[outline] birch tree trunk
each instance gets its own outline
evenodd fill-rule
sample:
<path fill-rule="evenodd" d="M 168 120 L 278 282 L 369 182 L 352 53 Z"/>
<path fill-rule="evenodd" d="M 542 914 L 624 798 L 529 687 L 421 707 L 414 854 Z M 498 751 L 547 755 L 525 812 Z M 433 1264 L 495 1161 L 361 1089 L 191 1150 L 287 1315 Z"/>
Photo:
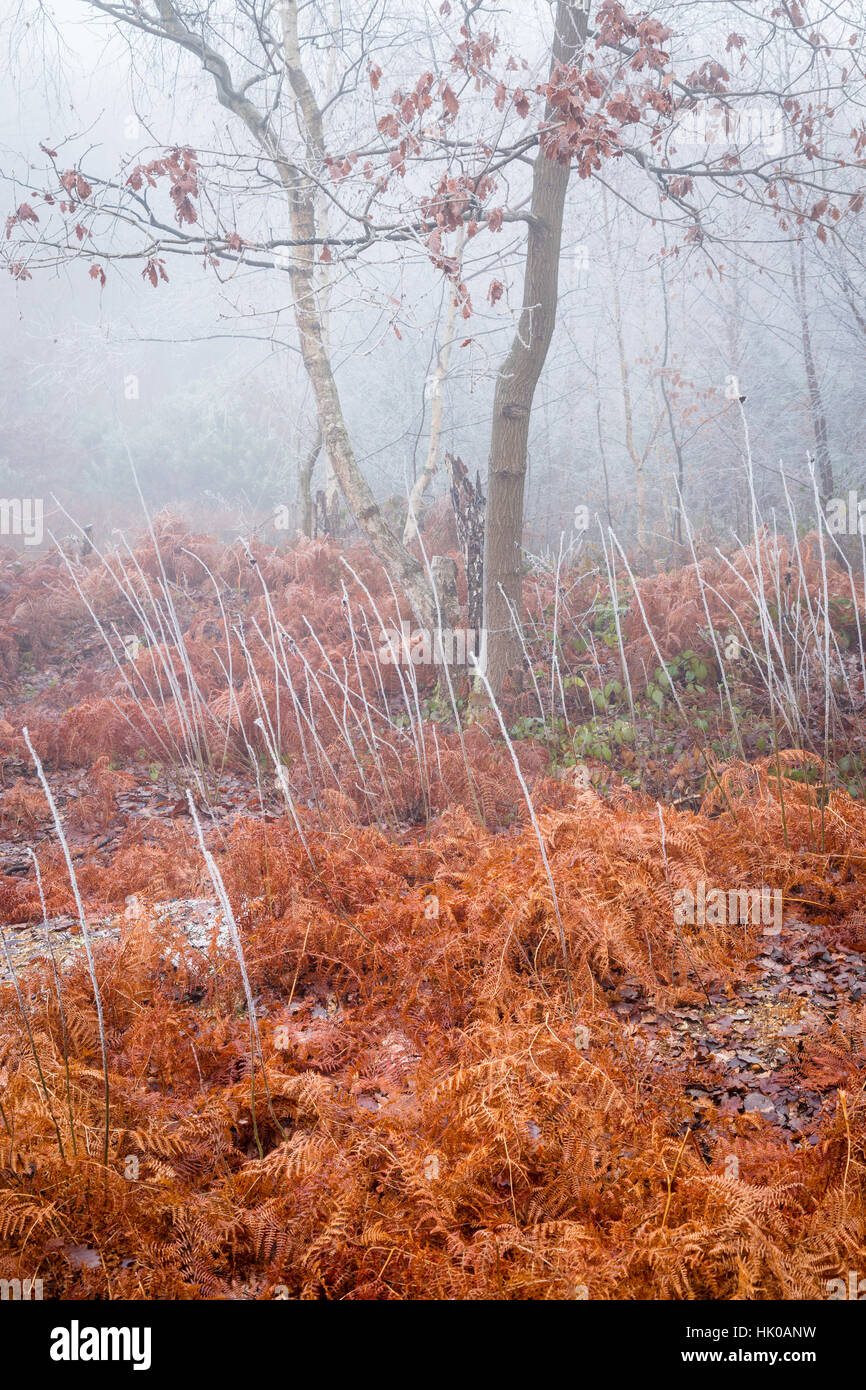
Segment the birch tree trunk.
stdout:
<path fill-rule="evenodd" d="M 635 489 L 637 508 L 637 542 L 642 551 L 646 549 L 646 489 L 644 469 L 644 458 L 639 454 L 634 440 L 633 415 L 629 370 L 626 358 L 619 289 L 617 275 L 618 269 L 613 260 L 606 196 L 602 187 L 602 194 L 605 223 L 605 236 L 608 258 L 612 271 L 612 301 L 623 401 L 626 447 L 635 470 Z"/>
<path fill-rule="evenodd" d="M 519 634 L 514 628 L 509 603 L 519 621 L 522 617 L 522 543 L 525 480 L 530 417 L 535 391 L 552 339 L 557 309 L 558 273 L 564 211 L 570 168 L 539 151 L 534 164 L 522 311 L 513 344 L 500 370 L 495 393 L 490 447 L 485 558 L 485 627 L 487 631 L 487 679 L 496 698 L 501 694 L 507 673 L 522 673 L 523 656 Z M 550 73 L 577 60 L 587 33 L 588 14 L 565 0 L 557 1 Z M 554 113 L 548 105 L 546 120 L 553 121 Z"/>
<path fill-rule="evenodd" d="M 259 138 L 272 144 L 274 161 L 287 194 L 293 244 L 291 270 L 294 311 L 303 361 L 314 393 L 325 449 L 348 505 L 370 545 L 403 590 L 420 624 L 431 629 L 435 626 L 435 603 L 422 565 L 412 557 L 388 525 L 354 457 L 327 346 L 325 329 L 319 308 L 315 278 L 315 246 L 316 238 L 315 189 L 311 177 L 288 162 L 273 138 L 258 123 Z M 285 62 L 306 144 L 307 160 L 317 166 L 323 163 L 325 150 L 322 116 L 300 58 L 297 0 L 281 0 L 280 10 Z"/>
<path fill-rule="evenodd" d="M 431 630 L 435 625 L 435 602 L 422 565 L 411 556 L 386 522 L 354 456 L 333 372 L 317 296 L 316 273 L 316 192 L 311 175 L 292 161 L 276 131 L 269 112 L 260 110 L 247 95 L 251 82 L 236 86 L 226 58 L 183 20 L 171 0 L 155 0 L 161 32 L 169 41 L 191 53 L 213 80 L 218 102 L 241 121 L 274 168 L 287 199 L 292 245 L 290 271 L 294 317 L 303 361 L 313 390 L 324 446 L 348 505 L 366 539 L 406 596 L 419 623 Z M 307 164 L 318 171 L 323 164 L 325 151 L 322 114 L 301 61 L 298 31 L 298 0 L 279 0 L 284 64 L 296 104 Z"/>

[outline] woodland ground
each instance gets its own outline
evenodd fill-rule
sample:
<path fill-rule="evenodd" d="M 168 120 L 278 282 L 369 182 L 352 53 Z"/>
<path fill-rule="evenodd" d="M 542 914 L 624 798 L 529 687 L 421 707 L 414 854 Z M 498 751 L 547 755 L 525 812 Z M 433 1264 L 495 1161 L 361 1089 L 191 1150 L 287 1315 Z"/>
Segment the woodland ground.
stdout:
<path fill-rule="evenodd" d="M 799 1299 L 828 1297 L 829 1281 L 866 1270 L 866 757 L 863 584 L 809 537 L 796 546 L 764 537 L 749 550 L 637 579 L 584 556 L 566 569 L 526 574 L 528 682 L 504 704 L 507 743 L 494 711 L 471 705 L 464 676 L 382 663 L 380 628 L 408 615 L 367 550 L 304 541 L 291 550 L 223 545 L 163 516 L 135 547 L 72 562 L 5 555 L 0 576 L 0 912 L 6 949 L 0 972 L 0 1278 L 42 1278 L 49 1298 Z M 784 914 L 777 934 L 761 923 L 675 924 L 675 893 L 700 884 L 726 890 L 781 890 Z M 57 803 L 94 961 L 92 974 L 71 876 L 27 737 Z M 740 654 L 725 659 L 731 628 Z"/>

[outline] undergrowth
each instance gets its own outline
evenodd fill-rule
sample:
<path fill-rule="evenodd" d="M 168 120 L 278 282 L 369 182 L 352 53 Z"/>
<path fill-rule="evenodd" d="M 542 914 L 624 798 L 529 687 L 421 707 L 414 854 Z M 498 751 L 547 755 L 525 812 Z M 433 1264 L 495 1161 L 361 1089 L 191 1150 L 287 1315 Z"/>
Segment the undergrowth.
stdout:
<path fill-rule="evenodd" d="M 20 571 L 5 604 L 1 819 L 6 842 L 0 913 L 6 926 L 76 916 L 73 880 L 26 746 L 25 725 L 59 803 L 61 830 L 88 918 L 112 925 L 94 946 L 94 976 L 78 953 L 58 965 L 48 947 L 0 987 L 0 1278 L 43 1278 L 52 1298 L 793 1299 L 823 1297 L 825 1281 L 866 1258 L 866 1004 L 852 1001 L 825 1036 L 791 1041 L 791 1063 L 807 1085 L 831 1056 L 843 1082 L 827 1089 L 815 1141 L 797 1145 L 756 1114 L 695 1115 L 684 1085 L 706 1079 L 702 1062 L 683 1068 L 613 1008 L 623 980 L 659 1010 L 697 1006 L 712 992 L 731 998 L 766 946 L 758 926 L 676 926 L 671 896 L 689 885 L 780 889 L 787 912 L 828 942 L 866 951 L 866 808 L 858 794 L 856 728 L 863 704 L 859 609 L 844 568 L 832 567 L 826 591 L 808 544 L 765 565 L 795 602 L 747 606 L 757 551 L 645 580 L 620 572 L 616 615 L 603 573 L 586 558 L 570 573 L 527 577 L 529 685 L 508 707 L 518 778 L 493 713 L 472 711 L 465 679 L 450 699 L 437 668 L 401 669 L 377 659 L 379 625 L 407 617 L 369 554 L 309 543 L 290 552 L 218 546 L 162 518 L 144 543 L 71 567 L 50 559 Z M 221 897 L 207 944 L 195 944 L 164 905 Z M 743 665 L 719 666 L 728 605 L 738 615 Z M 823 613 L 832 621 L 833 671 L 820 669 Z M 206 855 L 182 797 L 191 788 Z M 753 743 L 756 714 L 769 731 L 762 751 Z"/>

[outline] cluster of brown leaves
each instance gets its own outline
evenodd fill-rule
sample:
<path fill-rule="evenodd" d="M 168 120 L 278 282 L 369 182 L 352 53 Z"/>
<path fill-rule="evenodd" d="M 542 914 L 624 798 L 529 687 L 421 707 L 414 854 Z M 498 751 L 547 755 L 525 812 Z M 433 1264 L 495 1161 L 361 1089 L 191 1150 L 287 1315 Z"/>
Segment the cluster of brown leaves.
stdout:
<path fill-rule="evenodd" d="M 340 835 L 307 825 L 304 844 L 289 820 L 242 820 L 223 843 L 214 843 L 240 928 L 261 1046 L 253 1042 L 237 960 L 214 942 L 204 954 L 140 904 L 97 959 L 109 1054 L 111 1112 L 108 1168 L 101 1165 L 103 1096 L 93 991 L 84 966 L 66 972 L 59 998 L 48 966 L 23 980 L 29 1022 L 48 1090 L 44 1096 L 12 988 L 3 989 L 0 1030 L 0 1276 L 42 1278 L 54 1298 L 803 1298 L 823 1296 L 823 1283 L 866 1253 L 863 1195 L 866 1131 L 862 1045 L 847 1057 L 848 1103 L 827 1108 L 819 1143 L 795 1153 L 763 1120 L 745 1116 L 695 1132 L 679 1074 L 613 1015 L 605 992 L 626 973 L 638 977 L 651 998 L 695 997 L 694 975 L 733 977 L 757 946 L 703 927 L 690 935 L 688 960 L 671 924 L 670 887 L 691 882 L 776 885 L 817 919 L 841 920 L 862 896 L 866 861 L 866 812 L 841 792 L 826 805 L 827 854 L 814 852 L 815 792 L 800 784 L 786 789 L 788 849 L 783 846 L 780 804 L 764 772 L 751 785 L 744 769 L 726 783 L 731 810 L 666 815 L 666 868 L 655 807 L 608 805 L 586 790 L 540 818 L 565 936 L 568 966 L 534 832 L 489 835 L 457 809 L 428 837 L 398 841 L 371 827 Z M 128 891 L 128 860 L 105 871 Z M 165 855 L 196 854 L 175 839 Z"/>
<path fill-rule="evenodd" d="M 730 633 L 764 657 L 765 642 L 761 626 L 759 600 L 764 601 L 779 635 L 771 645 L 771 659 L 795 667 L 798 635 L 803 629 L 823 641 L 823 579 L 820 543 L 814 531 L 803 539 L 795 550 L 786 538 L 763 532 L 758 543 L 740 549 L 727 558 L 719 553 L 700 556 L 701 562 L 639 580 L 638 586 L 642 607 L 633 600 L 622 624 L 632 678 L 657 665 L 654 646 L 645 628 L 648 624 L 666 661 L 691 648 L 713 661 L 716 653 L 710 635 L 709 615 L 720 649 Z M 862 591 L 831 551 L 824 556 L 833 641 L 842 640 L 842 646 L 858 647 L 858 617 L 861 636 L 866 630 L 866 611 Z"/>
<path fill-rule="evenodd" d="M 366 552 L 304 543 L 291 552 L 222 546 L 162 517 L 125 569 L 140 603 L 163 584 L 171 592 L 188 662 L 165 629 L 165 653 L 192 682 L 238 768 L 257 710 L 266 709 L 296 792 L 295 813 L 214 818 L 207 833 L 235 911 L 256 1018 L 252 1027 L 239 962 L 214 926 L 207 949 L 161 911 L 162 903 L 199 900 L 213 889 L 188 820 L 123 816 L 136 753 L 154 754 L 153 734 L 94 635 L 87 606 L 110 634 L 129 631 L 129 601 L 96 558 L 68 570 L 47 560 L 25 569 L 0 597 L 12 617 L 12 661 L 29 650 L 41 694 L 3 711 L 4 829 L 37 837 L 48 916 L 76 915 L 71 885 L 35 782 L 28 778 L 19 729 L 25 717 L 53 780 L 67 780 L 60 803 L 89 920 L 114 919 L 96 947 L 110 1079 L 109 1164 L 103 1165 L 103 1086 L 94 989 L 81 956 L 56 980 L 48 957 L 21 972 L 27 1027 L 12 984 L 0 985 L 0 1278 L 43 1278 L 52 1298 L 801 1298 L 822 1296 L 825 1280 L 861 1262 L 866 1249 L 864 1213 L 866 1007 L 853 1002 L 833 1044 L 834 1087 L 827 1091 L 826 1050 L 796 1055 L 798 1074 L 828 1095 L 814 1144 L 800 1147 L 759 1114 L 694 1114 L 679 1062 L 613 1006 L 622 981 L 660 1012 L 702 1001 L 701 987 L 734 988 L 762 949 L 758 927 L 675 929 L 672 896 L 678 887 L 780 888 L 789 911 L 833 941 L 860 949 L 866 861 L 866 811 L 856 800 L 797 777 L 808 753 L 720 767 L 698 812 L 665 811 L 664 851 L 656 804 L 620 785 L 608 795 L 549 776 L 546 751 L 521 740 L 518 756 L 534 797 L 550 880 L 510 760 L 483 719 L 459 735 L 422 720 L 417 759 L 397 741 L 398 672 L 370 666 L 358 630 L 404 617 L 381 570 Z M 642 596 L 662 632 L 691 643 L 702 612 L 694 574 L 644 581 Z M 0 880 L 0 918 L 7 923 L 42 921 L 35 873 L 23 862 Z M 275 674 L 263 637 L 281 623 L 286 668 L 320 734 L 308 764 L 285 675 Z M 150 647 L 128 662 L 148 672 L 147 715 L 172 719 L 172 693 L 160 655 Z M 589 610 L 599 583 L 590 569 L 572 585 L 571 603 Z M 551 580 L 532 578 L 527 598 L 542 618 L 551 602 Z M 340 680 L 367 722 L 351 723 Z M 417 668 L 429 692 L 436 674 Z M 563 653 L 575 636 L 563 622 Z M 690 1080 L 709 1082 L 695 1061 Z"/>
<path fill-rule="evenodd" d="M 41 666 L 56 661 L 63 673 L 25 703 L 7 705 L 0 731 L 0 753 L 14 769 L 29 764 L 21 730 L 26 723 L 40 755 L 54 769 L 103 767 L 104 784 L 109 763 L 164 763 L 189 749 L 189 724 L 198 722 L 202 752 L 213 769 L 248 770 L 251 749 L 268 761 L 267 740 L 255 721 L 262 716 L 275 737 L 298 801 L 332 818 L 395 824 L 428 819 L 459 803 L 490 826 L 512 818 L 520 800 L 518 783 L 492 736 L 496 718 L 480 721 L 462 738 L 450 727 L 420 721 L 415 735 L 405 727 L 409 710 L 417 723 L 417 701 L 439 689 L 446 708 L 449 699 L 441 665 L 402 666 L 380 660 L 387 633 L 415 623 L 405 602 L 398 601 L 383 569 L 361 545 L 342 551 L 330 542 L 304 542 L 288 552 L 261 545 L 227 547 L 208 537 L 190 535 L 177 519 L 164 515 L 130 557 L 107 556 L 111 574 L 95 556 L 71 572 L 54 558 L 31 567 L 8 594 L 9 638 L 8 676 L 15 676 L 23 651 Z M 184 646 L 153 615 L 150 595 L 170 592 Z M 523 771 L 532 778 L 540 774 L 548 757 L 528 742 L 519 750 Z M 134 606 L 151 613 L 153 634 L 162 640 L 149 642 Z M 94 629 L 93 616 L 111 640 L 114 662 Z M 143 639 L 132 660 L 122 642 L 132 634 Z M 97 809 L 91 786 L 79 817 Z M 102 788 L 102 816 L 110 809 Z M 347 713 L 345 689 L 351 693 L 352 709 Z M 273 793 L 273 767 L 265 781 Z"/>

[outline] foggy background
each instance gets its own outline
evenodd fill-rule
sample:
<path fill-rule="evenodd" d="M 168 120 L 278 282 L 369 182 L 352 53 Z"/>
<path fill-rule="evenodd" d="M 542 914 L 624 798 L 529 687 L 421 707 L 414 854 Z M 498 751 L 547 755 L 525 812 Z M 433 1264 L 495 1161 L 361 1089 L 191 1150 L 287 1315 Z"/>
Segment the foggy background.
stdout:
<path fill-rule="evenodd" d="M 646 471 L 649 541 L 663 545 L 670 538 L 677 458 L 662 382 L 667 387 L 691 523 L 723 536 L 749 527 L 740 412 L 724 390 L 732 374 L 744 396 L 761 506 L 787 522 L 780 467 L 806 523 L 814 510 L 805 457 L 815 444 L 804 363 L 803 315 L 794 290 L 798 249 L 762 209 L 711 197 L 707 218 L 729 244 L 712 246 L 712 259 L 692 245 L 660 263 L 661 248 L 682 243 L 682 231 L 650 218 L 660 208 L 646 179 L 625 159 L 606 162 L 600 179 L 571 178 L 556 333 L 532 412 L 526 546 L 536 552 L 572 538 L 575 506 L 586 505 L 633 542 L 636 520 L 634 452 Z M 267 536 L 275 506 L 296 506 L 296 470 L 316 435 L 315 411 L 298 350 L 286 271 L 222 264 L 217 275 L 197 257 L 167 257 L 168 283 L 150 286 L 137 259 L 110 262 L 104 289 L 89 278 L 86 258 L 38 271 L 27 281 L 2 276 L 0 496 L 45 496 L 46 526 L 63 534 L 72 529 L 49 495 L 101 535 L 141 517 L 128 457 L 132 454 L 149 508 L 179 510 L 195 528 L 229 535 L 259 527 Z M 2 38 L 13 79 L 0 90 L 0 156 L 4 220 L 23 198 L 47 186 L 40 142 L 62 151 L 61 164 L 110 178 L 176 143 L 234 152 L 245 147 L 237 122 L 216 104 L 210 80 L 191 56 L 164 53 L 146 40 L 132 44 L 75 0 L 42 6 L 4 6 Z M 443 340 L 449 288 L 421 248 L 379 246 L 335 272 L 331 301 L 331 338 L 338 382 L 359 465 L 380 499 L 392 498 L 396 517 L 427 451 L 430 411 L 424 388 Z M 474 315 L 459 322 L 445 388 L 443 445 L 485 476 L 495 371 L 510 342 L 520 302 L 525 228 L 519 222 L 470 244 L 465 270 Z M 861 285 L 859 232 L 850 231 L 848 247 L 803 242 L 806 320 L 828 431 L 836 494 L 863 485 L 865 336 L 839 278 Z M 422 67 L 419 36 L 439 7 L 401 0 L 380 15 L 384 90 Z M 239 166 L 210 197 L 223 222 L 248 235 L 285 226 L 278 198 L 244 186 Z M 544 3 L 497 8 L 498 22 L 527 56 L 530 74 L 543 69 L 549 13 Z M 314 63 L 321 91 L 342 61 L 322 39 Z M 323 33 L 342 8 L 326 3 L 303 11 L 309 31 Z M 519 168 L 496 201 L 520 202 Z M 623 362 L 632 417 L 633 450 L 628 449 Z M 324 487 L 324 456 L 319 456 L 312 490 Z M 441 468 L 424 505 L 444 493 Z M 497 304 L 487 298 L 494 278 L 505 287 Z M 171 221 L 165 187 L 153 195 Z"/>

